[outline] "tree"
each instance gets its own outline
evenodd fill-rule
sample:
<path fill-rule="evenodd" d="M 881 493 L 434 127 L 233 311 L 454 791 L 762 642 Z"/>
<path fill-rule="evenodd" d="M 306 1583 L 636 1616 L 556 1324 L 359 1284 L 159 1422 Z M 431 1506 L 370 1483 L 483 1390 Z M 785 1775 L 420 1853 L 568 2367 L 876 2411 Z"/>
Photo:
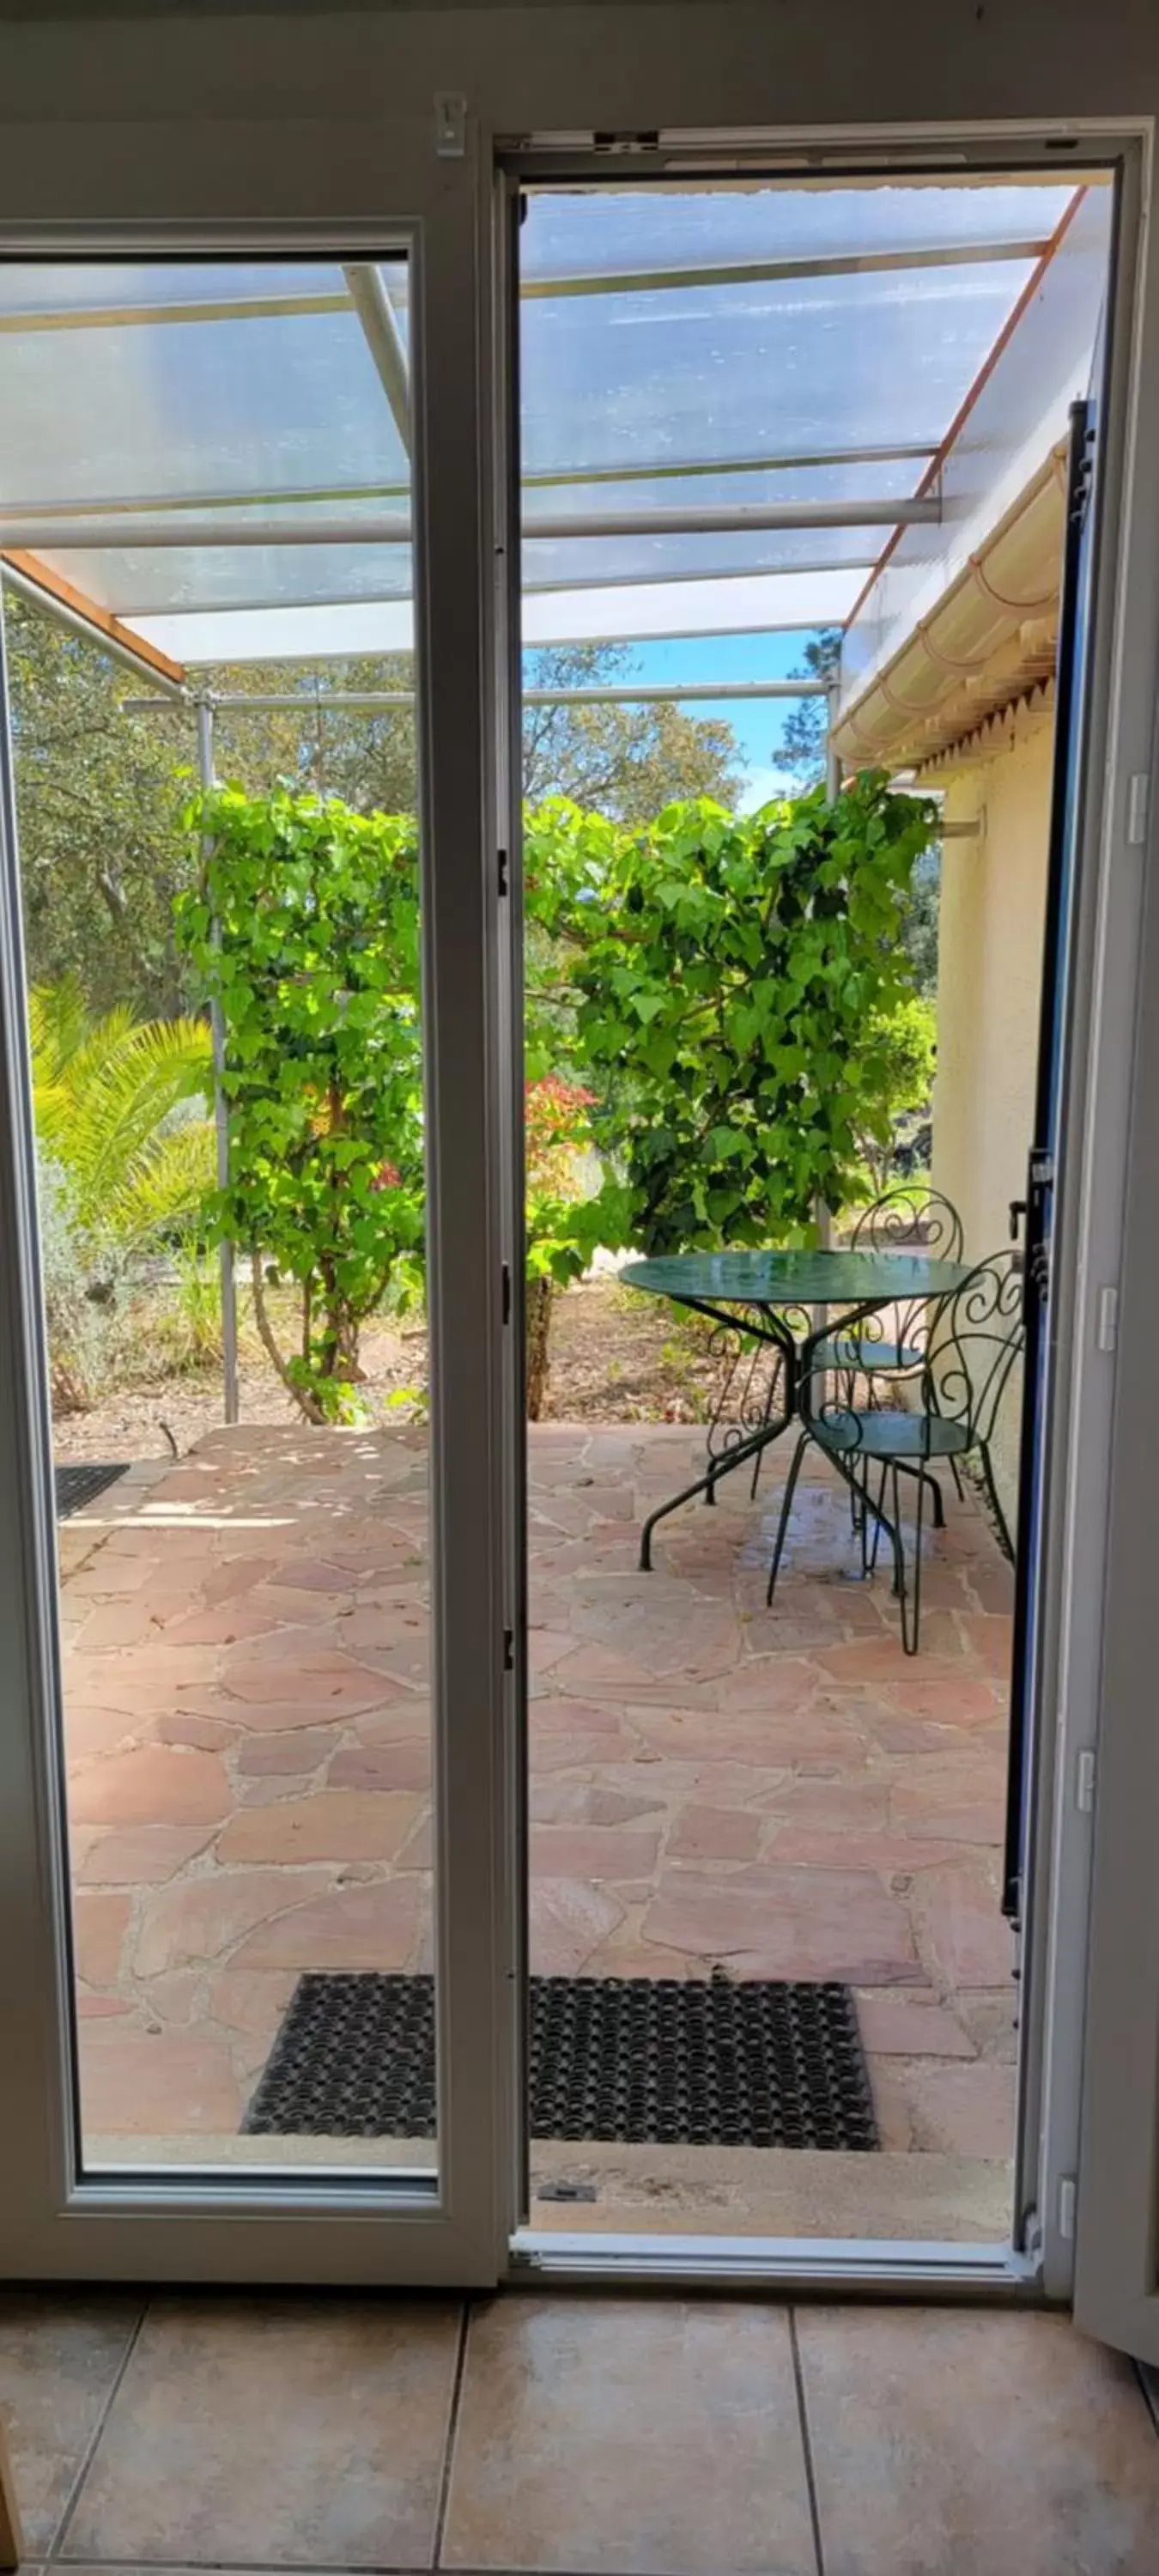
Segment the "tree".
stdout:
<path fill-rule="evenodd" d="M 740 790 L 739 747 L 732 727 L 720 721 L 690 718 L 671 702 L 544 706 L 524 704 L 524 795 L 532 807 L 555 794 L 624 823 L 642 824 L 673 802 L 704 795 L 731 806 Z M 543 649 L 528 658 L 526 687 L 559 690 L 622 684 L 631 678 L 632 658 L 625 646 L 581 644 Z"/>
<path fill-rule="evenodd" d="M 211 690 L 232 695 L 293 695 L 301 700 L 300 708 L 275 709 L 223 707 L 215 722 L 215 765 L 219 778 L 259 797 L 284 786 L 296 792 L 334 795 L 355 812 L 415 813 L 417 805 L 417 739 L 415 703 L 375 708 L 350 708 L 328 702 L 350 693 L 411 693 L 414 687 L 414 656 L 403 653 L 307 665 L 261 664 L 217 667 L 203 676 Z"/>
<path fill-rule="evenodd" d="M 534 1005 L 541 1019 L 558 1012 L 561 1047 L 597 1096 L 590 1121 L 613 1178 L 584 1214 L 606 1244 L 630 1242 L 652 1253 L 809 1238 L 818 1201 L 835 1212 L 858 1194 L 865 1141 L 888 1146 L 898 1083 L 890 1020 L 912 993 L 912 967 L 898 936 L 916 859 L 936 828 L 931 804 L 891 793 L 884 774 L 865 774 L 829 805 L 823 791 L 738 819 L 703 801 L 669 809 L 646 831 L 632 833 L 557 801 L 528 819 L 527 907 L 549 943 Z"/>
<path fill-rule="evenodd" d="M 123 1003 L 134 1014 L 169 1015 L 181 1009 L 185 990 L 173 932 L 173 898 L 189 878 L 193 862 L 178 817 L 188 787 L 180 771 L 193 752 L 189 718 L 178 711 L 173 721 L 125 714 L 123 701 L 134 685 L 98 648 L 65 630 L 50 614 L 7 593 L 4 610 L 10 690 L 24 926 L 30 981 L 49 985 L 74 975 L 91 1010 L 102 1014 Z"/>
<path fill-rule="evenodd" d="M 807 789 L 825 780 L 828 704 L 825 696 L 811 695 L 795 702 L 783 721 L 779 737 L 772 747 L 772 760 Z M 805 643 L 802 660 L 789 677 L 828 681 L 838 671 L 842 638 L 840 628 L 824 629 Z"/>
<path fill-rule="evenodd" d="M 194 799 L 186 823 L 201 856 L 198 884 L 178 900 L 178 935 L 206 994 L 220 1002 L 228 1035 L 223 1086 L 229 1103 L 230 1180 L 208 1208 L 214 1230 L 249 1251 L 257 1331 L 281 1379 L 311 1423 L 358 1418 L 359 1328 L 389 1292 L 405 1299 L 421 1282 L 424 1233 L 424 1156 L 419 982 L 418 851 L 413 817 L 360 816 L 338 801 L 280 791 L 258 799 L 226 787 Z M 266 1298 L 267 1270 L 298 1290 L 297 1350 L 280 1344 Z"/>

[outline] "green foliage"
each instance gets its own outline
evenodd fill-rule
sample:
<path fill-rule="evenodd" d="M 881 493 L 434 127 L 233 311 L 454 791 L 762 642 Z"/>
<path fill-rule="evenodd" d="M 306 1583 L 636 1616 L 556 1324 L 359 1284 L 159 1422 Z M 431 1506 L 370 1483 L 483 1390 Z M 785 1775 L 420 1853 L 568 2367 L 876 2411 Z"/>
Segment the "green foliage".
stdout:
<path fill-rule="evenodd" d="M 935 1005 L 917 992 L 873 1020 L 867 1033 L 880 1079 L 880 1104 L 888 1134 L 883 1143 L 880 1124 L 874 1131 L 861 1131 L 860 1141 L 874 1196 L 888 1187 L 901 1128 L 929 1116 L 936 1058 L 937 1021 Z"/>
<path fill-rule="evenodd" d="M 122 1002 L 136 1014 L 173 1014 L 185 998 L 173 935 L 172 898 L 191 874 L 191 861 L 177 818 L 186 791 L 178 771 L 193 749 L 188 718 L 127 717 L 121 703 L 135 685 L 92 645 L 69 633 L 48 614 L 8 593 L 4 605 L 26 950 L 31 982 L 55 984 L 73 975 L 92 1010 L 101 1013 Z"/>
<path fill-rule="evenodd" d="M 902 936 L 913 966 L 916 992 L 932 1001 L 937 991 L 941 850 L 940 844 L 922 852 L 915 868 Z"/>
<path fill-rule="evenodd" d="M 418 859 L 415 826 L 407 817 L 359 816 L 340 803 L 281 792 L 252 801 L 237 789 L 220 789 L 193 802 L 186 823 L 205 845 L 199 883 L 177 905 L 178 936 L 207 994 L 221 1003 L 227 1031 L 225 1086 L 230 1115 L 231 1184 L 211 1202 L 212 1225 L 250 1252 L 257 1325 L 270 1356 L 309 1420 L 356 1419 L 359 1328 L 389 1290 L 399 1300 L 413 1293 L 420 1279 L 423 1249 L 423 1147 L 418 932 Z M 299 1288 L 300 1346 L 291 1354 L 276 1339 L 265 1295 L 267 1266 Z"/>
<path fill-rule="evenodd" d="M 898 1074 L 888 1024 L 912 991 L 912 968 L 898 937 L 916 858 L 934 834 L 934 808 L 891 793 L 884 775 L 866 774 L 830 806 L 820 791 L 739 819 L 704 801 L 670 808 L 636 834 L 558 801 L 530 817 L 525 835 L 528 909 L 547 942 L 530 1018 L 534 1048 L 552 1027 L 597 1096 L 591 1126 L 615 1176 L 588 1212 L 604 1244 L 633 1242 L 652 1252 L 810 1237 L 818 1202 L 835 1211 L 856 1192 L 865 1142 L 887 1147 Z"/>
<path fill-rule="evenodd" d="M 127 1006 L 92 1019 L 74 978 L 53 987 L 35 986 L 28 997 L 36 1130 L 39 1149 L 63 1175 L 72 1221 L 89 1240 L 103 1240 L 121 1259 L 189 1227 L 198 1212 L 213 1169 L 213 1129 L 204 1104 L 212 1085 L 211 1041 L 206 1024 L 190 1019 L 136 1022 Z"/>

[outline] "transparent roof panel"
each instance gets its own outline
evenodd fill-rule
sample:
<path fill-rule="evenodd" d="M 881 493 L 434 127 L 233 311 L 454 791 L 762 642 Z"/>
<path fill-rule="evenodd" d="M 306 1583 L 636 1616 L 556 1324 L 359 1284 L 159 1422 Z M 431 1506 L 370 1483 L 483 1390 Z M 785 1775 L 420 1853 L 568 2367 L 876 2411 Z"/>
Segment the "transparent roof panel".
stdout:
<path fill-rule="evenodd" d="M 558 594 L 564 631 L 599 596 L 612 633 L 631 634 L 635 616 L 660 619 L 665 598 L 702 601 L 706 633 L 726 592 L 790 597 L 808 626 L 858 590 L 896 523 L 808 525 L 846 504 L 898 505 L 915 492 L 1076 192 L 1003 178 L 1001 182 L 552 189 L 532 193 L 522 234 L 521 374 L 526 584 L 549 625 Z M 375 612 L 390 627 L 410 595 L 406 261 L 390 257 L 369 274 L 386 316 L 366 312 L 366 272 L 327 261 L 0 263 L 0 543 L 33 551 L 104 608 L 191 635 L 237 616 L 239 636 L 273 619 L 279 631 L 366 633 Z M 787 506 L 798 515 L 790 527 L 663 529 L 655 515 Z"/>
<path fill-rule="evenodd" d="M 346 298 L 344 309 L 297 310 L 280 267 L 261 272 L 215 267 L 176 273 L 197 288 L 185 297 L 195 314 L 214 307 L 221 318 L 116 321 L 118 311 L 147 312 L 162 301 L 156 270 L 51 269 L 36 310 L 45 313 L 50 292 L 60 318 L 54 327 L 27 327 L 27 307 L 10 301 L 10 281 L 25 298 L 35 271 L 0 269 L 0 497 L 6 509 L 110 501 L 276 495 L 289 489 L 405 481 L 408 462 L 358 316 Z M 327 295 L 346 293 L 340 270 L 307 272 L 324 281 Z M 97 309 L 103 318 L 87 325 L 82 316 Z"/>
<path fill-rule="evenodd" d="M 409 597 L 413 586 L 410 546 L 400 545 L 287 546 L 178 548 L 87 550 L 82 554 L 44 551 L 44 561 L 99 600 L 117 602 L 117 613 L 129 619 L 204 609 L 308 606 Z"/>
<path fill-rule="evenodd" d="M 1074 188 L 1025 183 L 819 185 L 808 189 L 775 189 L 755 182 L 695 189 L 684 183 L 531 193 L 520 246 L 522 276 L 529 282 L 734 261 L 863 255 L 904 249 L 971 248 L 979 243 L 1045 241 L 1055 231 Z"/>
<path fill-rule="evenodd" d="M 944 434 L 1032 270 L 1031 262 L 984 262 L 966 266 L 530 301 L 522 310 L 521 363 L 524 462 L 530 471 L 737 457 L 884 443 L 891 438 L 936 444 Z"/>
<path fill-rule="evenodd" d="M 579 586 L 594 583 L 652 582 L 793 569 L 868 566 L 875 562 L 890 529 L 836 529 L 719 531 L 554 540 L 526 539 L 523 548 L 524 583 L 530 588 Z"/>

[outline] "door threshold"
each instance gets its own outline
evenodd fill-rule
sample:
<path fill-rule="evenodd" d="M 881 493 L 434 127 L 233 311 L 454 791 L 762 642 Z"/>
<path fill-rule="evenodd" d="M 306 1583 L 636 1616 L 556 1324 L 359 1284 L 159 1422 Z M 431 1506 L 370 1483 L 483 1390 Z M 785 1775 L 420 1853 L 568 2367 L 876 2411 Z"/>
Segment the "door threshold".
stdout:
<path fill-rule="evenodd" d="M 1005 2244 L 856 2239 L 744 2238 L 719 2236 L 573 2233 L 522 2228 L 511 2238 L 508 2286 L 524 2288 L 574 2285 L 610 2287 L 756 2287 L 798 2295 L 839 2292 L 896 2298 L 953 2297 L 1034 2302 L 1042 2298 L 1040 2261 Z"/>

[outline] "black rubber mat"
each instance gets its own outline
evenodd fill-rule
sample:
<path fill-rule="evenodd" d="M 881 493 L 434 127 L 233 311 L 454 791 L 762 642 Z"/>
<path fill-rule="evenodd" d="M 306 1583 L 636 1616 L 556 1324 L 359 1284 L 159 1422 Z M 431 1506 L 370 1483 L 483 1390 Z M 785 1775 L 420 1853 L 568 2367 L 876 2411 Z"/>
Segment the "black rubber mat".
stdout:
<path fill-rule="evenodd" d="M 128 1463 L 82 1462 L 56 1466 L 54 1473 L 57 1518 L 66 1518 L 95 1499 L 126 1472 Z"/>
<path fill-rule="evenodd" d="M 719 1974 L 710 1980 L 623 1980 L 552 1977 L 530 1979 L 529 2125 L 532 2138 L 873 2151 L 878 2139 L 853 1996 L 837 1983 L 737 1982 Z M 428 1976 L 309 1973 L 298 1983 L 243 2126 L 248 2133 L 329 2136 L 434 2136 L 434 1981 Z"/>

